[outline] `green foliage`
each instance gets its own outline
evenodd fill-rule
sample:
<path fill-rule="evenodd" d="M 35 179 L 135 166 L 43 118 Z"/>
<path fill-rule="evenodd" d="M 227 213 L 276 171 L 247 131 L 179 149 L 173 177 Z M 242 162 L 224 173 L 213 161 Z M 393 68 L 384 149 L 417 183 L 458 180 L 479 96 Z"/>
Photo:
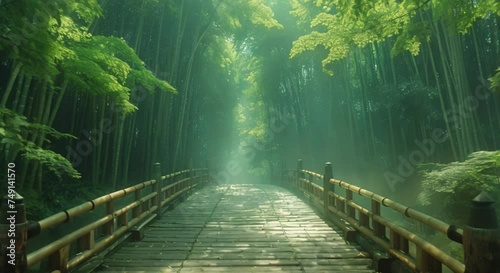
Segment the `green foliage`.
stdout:
<path fill-rule="evenodd" d="M 268 117 L 266 107 L 263 100 L 262 90 L 260 87 L 262 75 L 261 71 L 251 71 L 248 76 L 244 80 L 246 84 L 246 88 L 243 92 L 240 102 L 235 109 L 234 117 L 235 117 L 236 126 L 240 135 L 244 139 L 251 139 L 251 141 L 259 141 L 267 137 L 266 133 Z M 249 62 L 256 64 L 256 58 L 252 57 L 253 61 Z"/>
<path fill-rule="evenodd" d="M 26 203 L 27 215 L 27 219 L 35 221 L 40 220 L 59 212 L 81 204 L 95 198 L 107 194 L 115 189 L 108 187 L 94 187 L 89 183 L 79 180 L 81 181 L 72 181 L 69 183 L 45 183 L 43 193 L 31 189 L 27 189 L 20 193 L 23 196 Z"/>
<path fill-rule="evenodd" d="M 148 70 L 132 48 L 122 39 L 114 37 L 94 36 L 88 32 L 88 28 L 82 25 L 88 25 L 96 18 L 102 15 L 102 10 L 96 0 L 72 0 L 68 1 L 57 1 L 51 6 L 42 1 L 30 1 L 30 5 L 26 5 L 21 1 L 15 1 L 0 8 L 0 54 L 3 60 L 13 60 L 22 64 L 25 73 L 50 80 L 54 79 L 58 74 L 62 74 L 72 87 L 81 92 L 88 92 L 108 96 L 114 99 L 117 106 L 125 113 L 134 111 L 136 107 L 129 102 L 130 90 L 138 85 L 144 86 L 151 92 L 159 90 L 172 92 L 176 90 L 166 82 L 158 79 Z"/>
<path fill-rule="evenodd" d="M 385 111 L 389 108 L 393 109 L 395 115 L 396 115 L 395 119 L 399 119 L 408 121 L 418 118 L 430 117 L 437 118 L 438 113 L 434 113 L 435 103 L 438 97 L 437 89 L 425 86 L 421 81 L 416 80 L 414 81 L 407 81 L 396 84 L 392 84 L 382 85 L 376 93 L 372 94 L 373 110 Z"/>
<path fill-rule="evenodd" d="M 44 149 L 38 146 L 34 143 L 24 138 L 22 132 L 34 132 L 43 133 L 50 137 L 51 136 L 56 138 L 67 137 L 74 137 L 68 134 L 64 134 L 44 125 L 29 123 L 25 117 L 5 108 L 0 108 L 0 134 L 2 137 L 1 144 L 9 145 L 11 149 L 16 149 L 20 150 L 23 157 L 30 160 L 38 161 L 59 177 L 63 175 L 67 175 L 73 178 L 80 178 L 80 174 L 76 171 L 68 160 L 61 155 L 49 150 Z"/>
<path fill-rule="evenodd" d="M 136 107 L 129 102 L 130 89 L 140 84 L 152 93 L 157 89 L 172 92 L 176 90 L 166 82 L 158 79 L 148 70 L 132 48 L 130 48 L 124 40 L 116 37 L 93 36 L 87 32 L 85 28 L 79 28 L 70 17 L 63 17 L 61 25 L 58 29 L 58 41 L 61 47 L 56 58 L 59 69 L 72 86 L 80 91 L 109 96 L 114 99 L 118 107 L 125 113 L 134 111 Z"/>
<path fill-rule="evenodd" d="M 177 90 L 168 83 L 168 82 L 160 80 L 154 76 L 152 72 L 142 67 L 138 70 L 132 70 L 127 76 L 126 86 L 130 87 L 139 85 L 143 87 L 151 93 L 152 93 L 156 90 L 167 92 L 177 93 Z"/>
<path fill-rule="evenodd" d="M 102 95 L 107 95 L 115 99 L 117 106 L 125 113 L 132 112 L 137 109 L 129 100 L 130 90 L 138 85 L 142 86 L 152 93 L 157 89 L 166 92 L 175 92 L 175 89 L 165 81 L 160 80 L 155 77 L 152 72 L 146 69 L 145 65 L 123 39 L 114 37 L 94 36 L 90 36 L 83 34 L 78 36 L 80 39 L 67 41 L 68 46 L 66 51 L 62 53 L 59 62 L 59 66 L 64 75 L 69 81 L 71 85 L 81 91 Z"/>
<path fill-rule="evenodd" d="M 489 80 L 491 84 L 491 87 L 493 90 L 500 91 L 500 66 L 496 71 L 498 72 L 492 77 Z"/>
<path fill-rule="evenodd" d="M 303 27 L 307 25 L 308 26 L 315 16 L 315 14 L 322 12 L 322 8 L 317 6 L 316 5 L 313 1 L 307 0 L 290 0 L 290 2 L 292 9 L 290 12 L 296 19 L 298 24 L 299 25 Z"/>
<path fill-rule="evenodd" d="M 432 7 L 433 17 L 436 20 L 442 18 L 447 25 L 452 28 L 456 28 L 460 33 L 467 33 L 468 30 L 476 20 L 486 17 L 493 13 L 500 14 L 500 5 L 497 0 L 481 0 L 477 1 L 459 0 L 441 0 L 439 1 L 432 1 Z"/>
<path fill-rule="evenodd" d="M 59 53 L 64 50 L 60 42 L 59 36 L 71 36 L 75 29 L 62 26 L 66 18 L 73 14 L 83 22 L 88 24 L 97 17 L 101 15 L 101 10 L 96 0 L 84 0 L 52 1 L 52 5 L 48 5 L 46 1 L 36 0 L 31 1 L 12 1 L 0 7 L 0 59 L 5 60 L 13 60 L 22 64 L 23 68 L 26 73 L 39 76 L 40 78 L 51 77 L 58 73 L 56 66 L 56 60 Z"/>
<path fill-rule="evenodd" d="M 391 53 L 393 56 L 405 51 L 408 51 L 414 55 L 418 55 L 420 51 L 420 46 L 422 42 L 426 42 L 430 40 L 431 31 L 428 22 L 420 22 L 416 23 L 407 25 L 403 28 L 402 33 L 398 36 Z"/>
<path fill-rule="evenodd" d="M 320 45 L 328 50 L 328 54 L 322 62 L 323 68 L 329 75 L 334 73 L 328 66 L 338 60 L 344 59 L 353 47 L 362 47 L 370 43 L 380 42 L 391 36 L 398 35 L 392 53 L 394 55 L 406 50 L 416 56 L 419 52 L 420 43 L 430 40 L 430 29 L 429 24 L 434 21 L 422 21 L 420 15 L 430 10 L 432 14 L 432 20 L 442 20 L 453 29 L 465 34 L 475 21 L 488 16 L 493 13 L 500 14 L 500 4 L 495 0 L 484 0 L 475 2 L 466 0 L 442 0 L 438 1 L 410 0 L 406 1 L 386 0 L 331 1 L 315 0 L 316 6 L 322 10 L 311 21 L 311 32 L 294 41 L 290 55 L 291 59 L 305 51 L 314 50 Z M 312 18 L 311 11 L 306 9 L 306 1 L 293 0 L 293 14 L 303 21 Z"/>
<path fill-rule="evenodd" d="M 230 31 L 234 31 L 246 25 L 250 24 L 259 26 L 263 26 L 266 28 L 284 28 L 277 20 L 273 18 L 273 10 L 261 0 L 226 0 L 217 2 L 215 5 L 218 11 L 218 15 L 222 23 L 229 28 Z"/>
<path fill-rule="evenodd" d="M 500 196 L 500 151 L 478 151 L 469 155 L 468 159 L 462 162 L 454 162 L 447 164 L 428 164 L 424 167 L 420 166 L 420 173 L 423 177 L 422 186 L 423 189 L 418 198 L 419 203 L 424 206 L 437 206 L 442 208 L 449 213 L 455 218 L 460 218 L 460 216 L 467 207 L 472 199 L 482 191 L 486 191 L 493 196 Z"/>
<path fill-rule="evenodd" d="M 271 172 L 270 168 L 271 164 L 269 161 L 269 160 L 264 159 L 260 161 L 260 163 L 249 170 L 249 173 L 253 175 L 262 177 L 270 174 Z"/>
<path fill-rule="evenodd" d="M 322 62 L 323 68 L 327 73 L 332 75 L 333 71 L 328 66 L 334 62 L 345 58 L 353 46 L 362 47 L 369 43 L 378 42 L 382 41 L 386 38 L 397 34 L 402 27 L 408 23 L 410 17 L 406 8 L 403 4 L 399 4 L 395 1 L 363 1 L 362 8 L 351 1 L 332 1 L 337 4 L 332 7 L 338 11 L 332 14 L 330 8 L 324 7 L 326 11 L 318 14 L 311 22 L 312 32 L 301 37 L 297 40 L 293 42 L 293 46 L 290 52 L 290 57 L 292 58 L 305 51 L 312 50 L 321 45 L 328 50 L 328 55 Z M 324 1 L 317 1 L 317 6 L 322 6 Z M 304 14 L 300 10 L 295 12 L 295 14 Z"/>
<path fill-rule="evenodd" d="M 228 73 L 232 73 L 233 64 L 236 58 L 237 54 L 235 50 L 234 40 L 223 36 L 212 36 L 208 46 L 204 50 L 203 56 L 208 59 L 213 60 L 214 63 L 218 64 L 219 68 Z"/>
<path fill-rule="evenodd" d="M 49 203 L 45 200 L 44 195 L 37 191 L 33 189 L 29 189 L 19 193 L 24 197 L 26 205 L 26 213 L 27 218 L 31 221 L 37 221 L 54 214 L 55 213 L 61 211 L 59 208 L 57 210 L 53 210 L 49 207 Z"/>
<path fill-rule="evenodd" d="M 71 10 L 73 10 L 77 16 L 77 18 L 81 20 L 85 23 L 87 24 L 91 23 L 98 17 L 102 16 L 102 10 L 97 0 L 74 0 L 68 2 L 73 4 L 72 5 Z"/>
<path fill-rule="evenodd" d="M 76 179 L 81 178 L 79 172 L 75 170 L 70 162 L 66 158 L 61 155 L 50 150 L 43 149 L 32 142 L 27 141 L 22 149 L 24 151 L 23 155 L 26 159 L 40 162 L 42 164 L 59 177 L 60 177 L 64 174 Z"/>

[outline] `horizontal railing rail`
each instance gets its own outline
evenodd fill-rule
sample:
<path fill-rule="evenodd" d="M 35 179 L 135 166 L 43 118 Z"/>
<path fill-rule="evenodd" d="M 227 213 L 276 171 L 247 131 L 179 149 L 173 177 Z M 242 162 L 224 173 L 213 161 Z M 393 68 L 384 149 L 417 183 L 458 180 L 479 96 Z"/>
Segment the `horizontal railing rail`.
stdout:
<path fill-rule="evenodd" d="M 209 181 L 208 169 L 189 169 L 162 176 L 160 174 L 160 164 L 155 163 L 155 179 L 150 180 L 107 194 L 51 216 L 37 222 L 31 222 L 27 229 L 28 245 L 30 240 L 43 232 L 64 224 L 78 216 L 83 216 L 99 207 L 104 207 L 105 214 L 100 218 L 90 223 L 80 227 L 66 235 L 26 255 L 26 265 L 16 267 L 15 272 L 22 272 L 26 269 L 44 260 L 48 260 L 48 269 L 41 269 L 41 272 L 67 272 L 109 246 L 135 226 L 149 219 L 160 218 L 162 208 L 173 201 L 181 195 L 198 185 Z M 119 206 L 115 205 L 121 201 L 126 204 Z M 146 193 L 147 188 L 152 190 Z M 164 185 L 167 180 L 169 185 Z M 132 199 L 127 201 L 125 197 Z"/>
<path fill-rule="evenodd" d="M 302 168 L 302 161 L 299 160 L 297 169 L 285 170 L 282 179 L 286 184 L 300 190 L 307 196 L 323 207 L 326 217 L 334 215 L 340 218 L 344 222 L 334 221 L 339 224 L 347 222 L 349 226 L 365 236 L 382 248 L 393 257 L 399 260 L 412 270 L 418 272 L 442 272 L 442 264 L 454 272 L 465 272 L 465 265 L 460 261 L 450 256 L 444 251 L 415 233 L 400 225 L 396 224 L 381 214 L 381 206 L 389 208 L 403 216 L 414 220 L 437 232 L 444 234 L 452 241 L 462 244 L 464 239 L 464 231 L 454 226 L 387 198 L 357 186 L 332 178 L 332 165 L 328 162 L 325 167 L 325 175 L 319 174 Z M 353 200 L 354 193 L 370 201 L 368 209 Z M 321 181 L 323 186 L 318 185 L 317 180 Z M 342 195 L 338 188 L 345 190 Z"/>

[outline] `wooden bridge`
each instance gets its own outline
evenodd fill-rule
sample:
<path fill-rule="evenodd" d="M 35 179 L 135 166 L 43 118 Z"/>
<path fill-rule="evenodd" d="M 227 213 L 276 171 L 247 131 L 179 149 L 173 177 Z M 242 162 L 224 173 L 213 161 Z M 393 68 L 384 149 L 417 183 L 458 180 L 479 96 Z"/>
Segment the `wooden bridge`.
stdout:
<path fill-rule="evenodd" d="M 16 195 L 16 224 L 3 223 L 1 233 L 1 272 L 192 272 L 347 272 L 458 272 L 491 273 L 500 272 L 500 238 L 492 202 L 484 193 L 472 202 L 471 215 L 481 214 L 481 220 L 474 219 L 463 230 L 369 191 L 333 178 L 331 164 L 327 163 L 323 175 L 302 169 L 302 163 L 299 159 L 297 169 L 285 171 L 275 185 L 253 184 L 215 184 L 208 169 L 186 170 L 162 176 L 158 162 L 154 179 L 100 197 L 36 222 L 26 221 L 22 196 Z M 384 215 L 386 210 L 443 235 L 463 248 L 465 261 L 459 261 L 428 241 L 416 231 L 390 220 Z M 87 219 L 89 223 L 67 230 L 61 237 L 35 250 L 27 251 L 27 246 L 38 236 L 55 228 L 63 228 L 76 219 Z M 13 227 L 15 231 L 15 240 L 7 234 Z M 3 206 L 2 213 L 9 210 Z"/>

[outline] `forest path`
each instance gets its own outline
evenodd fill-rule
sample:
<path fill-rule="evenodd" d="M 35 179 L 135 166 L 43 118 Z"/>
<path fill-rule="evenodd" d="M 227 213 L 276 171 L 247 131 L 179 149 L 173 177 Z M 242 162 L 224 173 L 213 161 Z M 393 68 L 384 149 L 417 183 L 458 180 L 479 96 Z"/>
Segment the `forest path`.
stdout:
<path fill-rule="evenodd" d="M 145 227 L 143 240 L 139 242 L 127 242 L 119 250 L 107 257 L 98 272 L 242 272 L 338 272 L 349 273 L 374 272 L 370 267 L 371 261 L 364 252 L 345 242 L 339 229 L 328 226 L 310 207 L 297 197 L 281 187 L 269 185 L 235 184 L 231 185 L 212 185 L 196 191 L 174 209 L 166 212 L 162 218 Z"/>

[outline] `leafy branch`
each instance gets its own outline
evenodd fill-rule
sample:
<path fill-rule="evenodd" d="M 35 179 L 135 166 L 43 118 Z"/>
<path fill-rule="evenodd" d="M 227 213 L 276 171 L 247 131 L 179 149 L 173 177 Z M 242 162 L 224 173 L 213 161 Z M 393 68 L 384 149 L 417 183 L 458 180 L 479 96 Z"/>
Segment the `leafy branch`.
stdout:
<path fill-rule="evenodd" d="M 74 178 L 80 178 L 79 172 L 75 170 L 69 161 L 61 155 L 50 150 L 44 149 L 26 138 L 27 133 L 41 132 L 56 139 L 64 137 L 65 138 L 77 138 L 71 135 L 59 132 L 54 129 L 44 125 L 35 123 L 28 123 L 27 118 L 12 111 L 4 107 L 0 107 L 0 135 L 2 138 L 0 145 L 8 151 L 16 149 L 21 152 L 22 156 L 27 159 L 37 161 L 45 166 L 59 177 L 60 177 L 64 174 Z"/>

